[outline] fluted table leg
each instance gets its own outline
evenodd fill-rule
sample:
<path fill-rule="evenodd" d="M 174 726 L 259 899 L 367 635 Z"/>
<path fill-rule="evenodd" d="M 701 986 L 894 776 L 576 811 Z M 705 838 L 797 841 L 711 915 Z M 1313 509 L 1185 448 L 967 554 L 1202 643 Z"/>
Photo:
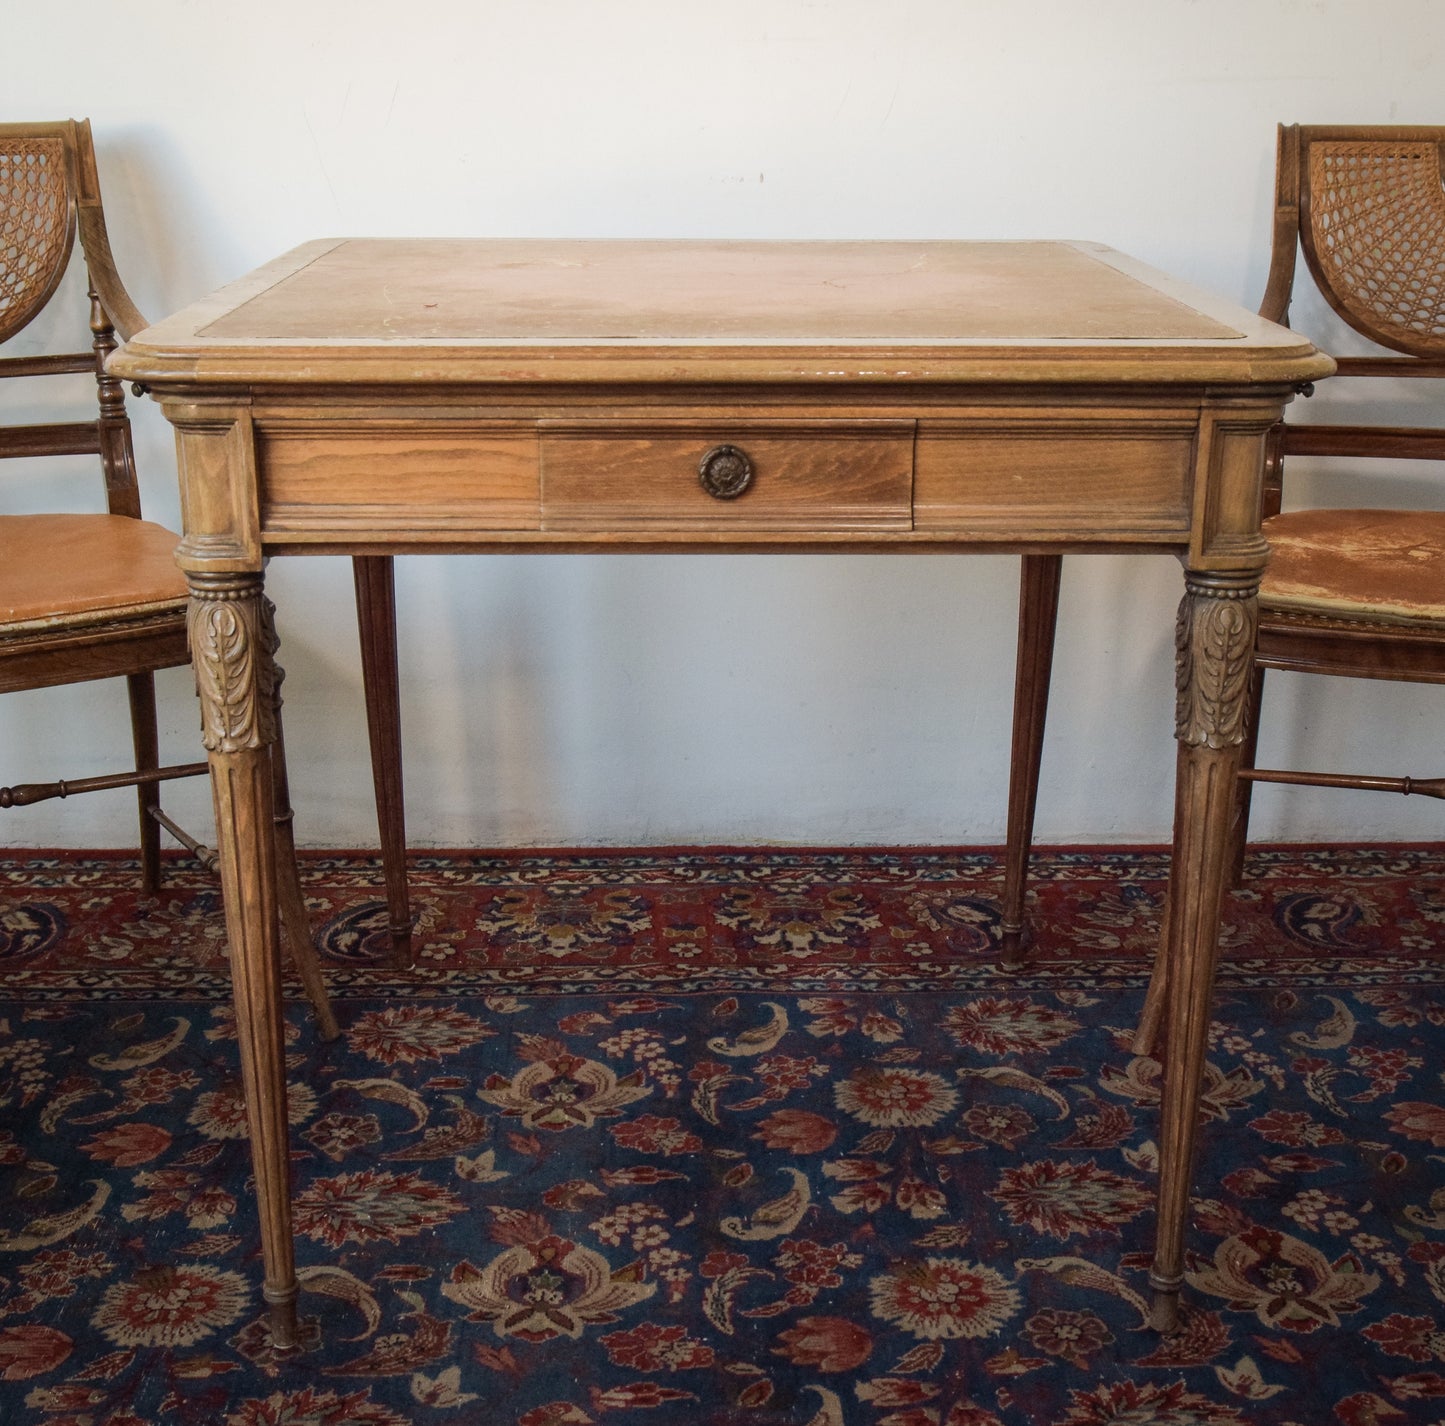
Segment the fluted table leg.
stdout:
<path fill-rule="evenodd" d="M 1257 615 L 1258 574 L 1188 574 L 1177 626 L 1177 776 L 1173 858 L 1164 955 L 1167 1037 L 1162 1108 L 1157 1240 L 1151 1275 L 1154 1326 L 1165 1333 L 1176 1329 L 1183 1276 L 1184 1239 L 1191 1190 L 1222 897 L 1227 875 L 1227 851 L 1243 734 L 1246 687 L 1251 666 Z"/>
<path fill-rule="evenodd" d="M 271 750 L 275 739 L 274 671 L 271 636 L 261 573 L 190 573 L 189 632 L 216 809 L 218 850 L 229 938 L 234 1002 L 262 1238 L 265 1300 L 269 1303 L 273 1344 L 283 1350 L 298 1344 L 297 1287 L 291 1226 L 284 1026 L 280 977 Z"/>

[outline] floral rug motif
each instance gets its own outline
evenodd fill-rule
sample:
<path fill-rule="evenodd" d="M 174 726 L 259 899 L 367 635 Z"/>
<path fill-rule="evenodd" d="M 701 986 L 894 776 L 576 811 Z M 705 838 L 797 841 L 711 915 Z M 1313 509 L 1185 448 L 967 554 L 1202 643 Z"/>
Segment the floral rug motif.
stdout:
<path fill-rule="evenodd" d="M 0 1422 L 17 1426 L 122 1426 L 189 1420 L 236 1426 L 402 1426 L 407 1423 L 771 1426 L 1430 1426 L 1445 1415 L 1445 847 L 1263 850 L 1227 906 L 1181 1333 L 1164 1340 L 1146 1326 L 1160 1069 L 1129 1051 L 1157 929 L 1167 864 L 1157 851 L 1067 850 L 1038 858 L 1034 952 L 1016 972 L 996 963 L 999 862 L 982 851 L 726 851 L 418 855 L 413 864 L 419 969 L 390 966 L 372 860 L 328 855 L 302 867 L 345 1034 L 322 1045 L 298 1003 L 287 1020 L 295 1216 L 306 1346 L 273 1354 L 261 1310 L 259 1249 L 216 886 L 179 866 L 153 902 L 138 897 L 132 861 L 104 856 L 13 856 L 0 865 Z"/>

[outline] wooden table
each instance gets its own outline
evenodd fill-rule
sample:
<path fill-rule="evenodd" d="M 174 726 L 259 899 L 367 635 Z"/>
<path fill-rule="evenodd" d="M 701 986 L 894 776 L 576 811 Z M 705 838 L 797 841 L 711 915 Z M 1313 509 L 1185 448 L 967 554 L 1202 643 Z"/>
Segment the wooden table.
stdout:
<path fill-rule="evenodd" d="M 1094 245 L 1078 243 L 814 242 L 574 242 L 349 240 L 309 243 L 138 336 L 111 360 L 111 370 L 151 390 L 178 432 L 192 646 L 213 780 L 239 1035 L 275 1344 L 297 1341 L 271 814 L 273 643 L 261 572 L 268 556 L 456 551 L 1126 551 L 1175 553 L 1186 571 L 1177 627 L 1178 767 L 1156 1252 L 1151 1276 L 1158 1325 L 1171 1326 L 1177 1302 L 1231 802 L 1264 545 L 1258 526 L 1265 435 L 1297 385 L 1333 369 L 1305 340 Z"/>

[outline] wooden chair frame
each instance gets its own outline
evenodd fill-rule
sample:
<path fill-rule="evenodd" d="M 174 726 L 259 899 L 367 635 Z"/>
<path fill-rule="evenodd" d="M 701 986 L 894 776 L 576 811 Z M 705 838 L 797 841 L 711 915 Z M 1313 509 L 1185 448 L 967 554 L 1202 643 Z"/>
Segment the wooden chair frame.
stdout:
<path fill-rule="evenodd" d="M 1445 209 L 1445 127 L 1280 126 L 1271 264 L 1260 315 L 1288 326 L 1300 252 L 1320 294 L 1348 325 L 1390 354 L 1337 357 L 1337 376 L 1348 378 L 1445 378 Z M 1395 681 L 1445 683 L 1445 623 L 1382 620 L 1341 610 L 1338 616 L 1271 604 L 1268 572 L 1261 595 L 1243 766 L 1237 786 L 1232 855 L 1235 883 L 1241 877 L 1253 784 L 1262 781 L 1445 796 L 1445 780 L 1259 769 L 1255 762 L 1266 668 Z M 1002 925 L 1004 958 L 1016 961 L 1028 943 L 1025 902 L 1062 565 L 1058 556 L 1036 555 L 1022 560 L 1018 650 Z M 1382 457 L 1445 460 L 1445 428 L 1280 423 L 1270 432 L 1262 511 L 1266 521 L 1281 514 L 1286 456 Z M 1135 1048 L 1145 1054 L 1152 1045 L 1163 1000 L 1162 976 L 1156 974 Z M 1342 199 L 1324 196 L 1334 170 L 1354 165 L 1354 191 Z M 1391 190 L 1395 185 L 1407 191 L 1399 201 Z"/>
<path fill-rule="evenodd" d="M 1387 309 L 1384 316 L 1350 284 L 1334 233 L 1314 200 L 1323 166 L 1355 152 L 1397 156 L 1420 150 L 1409 169 L 1426 181 L 1422 199 L 1433 200 L 1435 217 L 1445 232 L 1445 193 L 1440 177 L 1445 148 L 1445 128 L 1280 126 L 1273 252 L 1261 315 L 1288 326 L 1300 251 L 1315 285 L 1330 307 L 1353 329 L 1397 355 L 1338 357 L 1339 378 L 1445 378 L 1445 322 L 1434 332 L 1412 328 Z M 1402 625 L 1356 616 L 1335 618 L 1271 605 L 1267 583 L 1262 595 L 1244 764 L 1236 799 L 1233 864 L 1236 884 L 1242 875 L 1253 783 L 1267 781 L 1445 796 L 1445 780 L 1257 769 L 1255 763 L 1266 668 L 1393 681 L 1445 683 L 1445 625 Z M 1284 462 L 1287 456 L 1445 460 L 1445 428 L 1408 428 L 1315 423 L 1302 425 L 1281 422 L 1272 432 L 1262 506 L 1266 521 L 1282 512 Z M 1437 285 L 1445 263 L 1444 242 L 1437 256 Z"/>
<path fill-rule="evenodd" d="M 88 352 L 0 357 L 0 379 L 91 374 L 97 383 L 98 414 L 93 420 L 0 427 L 0 459 L 94 454 L 101 464 L 108 517 L 142 519 L 133 443 L 122 383 L 106 371 L 106 360 L 119 343 L 147 325 L 118 276 L 108 237 L 89 122 L 0 124 L 0 189 L 20 196 L 0 211 L 5 250 L 20 255 L 0 269 L 0 344 L 9 341 L 44 310 L 58 291 L 78 243 L 86 272 L 91 340 Z M 210 866 L 215 857 L 162 811 L 158 789 L 164 781 L 207 773 L 206 762 L 159 766 L 154 673 L 189 664 L 185 583 L 178 576 L 173 596 L 99 609 L 73 608 L 0 624 L 0 693 L 125 676 L 131 713 L 134 769 L 115 774 L 0 789 L 0 807 L 27 805 L 50 798 L 133 785 L 138 793 L 142 890 L 154 894 L 161 880 L 160 833 L 163 826 Z M 368 692 L 368 713 L 394 952 L 400 960 L 410 960 L 410 920 L 405 872 L 395 630 L 390 559 L 357 559 L 356 582 Z M 327 1038 L 338 1033 L 319 970 L 297 872 L 278 693 L 275 701 L 278 735 L 272 764 L 281 914 L 295 962 Z"/>
<path fill-rule="evenodd" d="M 66 120 L 56 124 L 0 124 L 0 146 L 9 146 L 9 160 L 54 167 L 42 188 L 47 208 L 38 234 L 6 231 L 7 243 L 27 251 L 26 238 L 40 237 L 31 270 L 0 269 L 0 345 L 45 310 L 65 276 L 78 237 L 90 295 L 90 352 L 0 358 L 0 378 L 92 374 L 97 384 L 98 416 L 93 420 L 0 428 L 0 458 L 91 454 L 100 458 L 108 513 L 140 520 L 140 492 L 122 383 L 105 372 L 105 358 L 146 323 L 117 274 L 106 226 L 89 120 Z M 54 618 L 42 627 L 0 628 L 0 693 L 120 675 L 127 679 L 136 763 L 133 772 L 0 789 L 0 806 L 16 806 L 114 787 L 135 786 L 139 812 L 143 890 L 154 892 L 160 879 L 160 829 L 165 828 L 209 865 L 215 858 L 160 809 L 159 783 L 206 772 L 205 762 L 159 768 L 154 672 L 187 664 L 184 584 L 177 596 L 164 607 L 110 611 L 107 617 Z M 373 555 L 353 561 L 381 848 L 394 957 L 405 965 L 410 963 L 410 932 L 392 560 Z M 14 205 L 6 219 L 7 229 L 26 222 L 25 205 Z M 277 811 L 290 825 L 289 799 L 277 795 Z M 277 768 L 277 794 L 285 791 L 285 765 Z M 22 180 L 9 173 L 12 191 Z"/>
<path fill-rule="evenodd" d="M 145 325 L 118 276 L 110 249 L 88 121 L 59 123 L 0 125 L 0 143 L 11 166 L 27 164 L 47 174 L 39 186 L 52 213 L 37 257 L 0 291 L 8 300 L 0 311 L 0 342 L 8 341 L 49 305 L 69 265 L 78 233 L 89 283 L 91 350 L 54 355 L 0 357 L 0 379 L 91 373 L 97 382 L 98 414 L 95 420 L 0 428 L 0 458 L 95 454 L 100 460 L 109 514 L 138 520 L 142 517 L 131 432 L 121 382 L 105 373 L 104 363 L 118 341 Z M 188 663 L 183 585 L 175 598 L 159 607 L 92 611 L 0 629 L 0 693 L 122 675 L 128 680 L 136 771 L 113 777 L 0 789 L 0 806 L 20 805 L 105 787 L 137 786 L 143 888 L 153 893 L 160 880 L 159 835 L 164 824 L 196 852 L 205 852 L 160 811 L 159 782 L 204 771 L 204 763 L 159 769 L 153 672 Z M 33 233 L 6 233 L 6 245 L 28 254 L 25 242 Z M 24 221 L 23 204 L 9 212 L 10 222 Z M 23 182 L 11 171 L 5 185 L 13 191 Z M 27 265 L 24 260 L 6 268 L 7 275 Z"/>

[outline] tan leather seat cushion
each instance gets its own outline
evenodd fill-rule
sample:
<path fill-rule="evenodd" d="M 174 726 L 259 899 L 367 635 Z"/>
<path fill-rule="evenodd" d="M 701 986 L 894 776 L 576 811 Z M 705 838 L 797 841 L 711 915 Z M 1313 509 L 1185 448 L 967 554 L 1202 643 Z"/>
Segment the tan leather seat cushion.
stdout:
<path fill-rule="evenodd" d="M 1284 513 L 1265 522 L 1264 531 L 1273 551 L 1261 589 L 1261 604 L 1267 608 L 1394 622 L 1445 624 L 1445 512 L 1323 509 Z"/>
<path fill-rule="evenodd" d="M 156 524 L 117 516 L 91 514 L 0 515 L 0 626 L 74 623 L 93 610 L 115 615 L 185 601 L 187 591 L 185 580 L 173 561 L 178 535 Z"/>

